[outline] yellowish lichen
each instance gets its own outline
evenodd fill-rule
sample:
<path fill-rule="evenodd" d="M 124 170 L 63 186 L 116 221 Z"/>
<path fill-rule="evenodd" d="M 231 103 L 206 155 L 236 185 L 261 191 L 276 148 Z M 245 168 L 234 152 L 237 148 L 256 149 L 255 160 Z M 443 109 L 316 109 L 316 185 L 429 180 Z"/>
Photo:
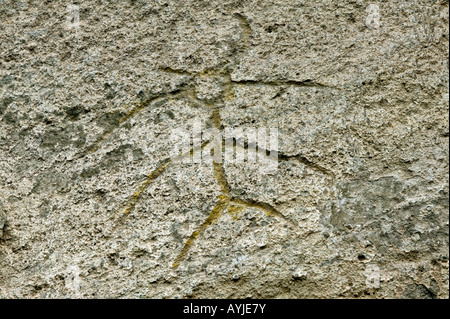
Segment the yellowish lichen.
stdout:
<path fill-rule="evenodd" d="M 173 268 L 177 268 L 185 257 L 192 245 L 195 240 L 211 225 L 216 222 L 220 217 L 222 213 L 228 205 L 230 201 L 228 197 L 221 195 L 223 196 L 219 196 L 219 201 L 217 205 L 213 209 L 208 217 L 191 235 L 186 242 L 181 252 L 175 260 L 172 266 Z"/>
<path fill-rule="evenodd" d="M 239 215 L 240 212 L 246 208 L 243 206 L 239 206 L 232 204 L 231 203 L 228 207 L 227 211 L 230 216 L 232 216 L 233 219 L 236 220 L 238 219 Z"/>

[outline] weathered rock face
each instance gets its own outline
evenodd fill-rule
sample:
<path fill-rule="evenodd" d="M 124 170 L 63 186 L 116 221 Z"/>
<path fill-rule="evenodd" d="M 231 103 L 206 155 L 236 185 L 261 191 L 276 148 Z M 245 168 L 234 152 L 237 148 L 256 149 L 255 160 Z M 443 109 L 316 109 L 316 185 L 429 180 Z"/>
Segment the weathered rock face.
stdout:
<path fill-rule="evenodd" d="M 0 298 L 300 298 L 448 298 L 449 189 L 448 184 L 449 36 L 448 1 L 414 0 L 375 1 L 237 0 L 179 1 L 173 0 L 77 1 L 67 8 L 67 1 L 0 1 Z M 278 157 L 277 172 L 262 173 L 260 162 L 182 162 L 171 159 L 173 128 L 194 129 L 197 123 L 222 131 L 240 128 L 278 128 Z M 251 145 L 244 144 L 236 153 L 248 150 Z"/>

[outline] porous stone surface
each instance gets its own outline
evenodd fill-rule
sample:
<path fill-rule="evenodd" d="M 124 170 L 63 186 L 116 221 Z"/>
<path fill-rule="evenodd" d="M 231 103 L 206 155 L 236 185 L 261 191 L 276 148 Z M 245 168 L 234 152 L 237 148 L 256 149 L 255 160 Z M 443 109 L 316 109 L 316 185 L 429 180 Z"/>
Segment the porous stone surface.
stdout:
<path fill-rule="evenodd" d="M 46 1 L 0 0 L 0 298 L 448 298 L 449 189 L 448 185 L 449 37 L 449 0 L 336 1 L 282 0 L 136 0 L 114 1 Z M 261 163 L 243 162 L 174 161 L 171 156 L 174 146 L 171 132 L 176 129 L 194 130 L 197 124 L 222 131 L 240 128 L 278 128 L 278 170 L 265 174 Z M 250 145 L 236 145 L 236 153 L 247 151 Z"/>

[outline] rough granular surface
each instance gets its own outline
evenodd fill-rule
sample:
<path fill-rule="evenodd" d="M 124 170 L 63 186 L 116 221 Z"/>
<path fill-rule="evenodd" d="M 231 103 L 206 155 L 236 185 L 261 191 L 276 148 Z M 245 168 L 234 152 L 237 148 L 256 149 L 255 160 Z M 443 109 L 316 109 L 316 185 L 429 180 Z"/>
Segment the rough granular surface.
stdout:
<path fill-rule="evenodd" d="M 278 0 L 200 0 L 50 1 L 0 0 L 0 298 L 448 298 L 449 283 L 449 166 L 449 0 L 336 1 Z M 256 145 L 238 138 L 200 144 L 202 153 L 216 155 L 231 147 L 236 158 L 243 156 L 245 160 L 219 161 L 193 160 L 199 150 L 194 142 L 181 161 L 174 158 L 174 129 L 196 132 L 199 122 L 203 131 L 237 132 L 241 129 L 276 129 L 276 169 L 269 172 L 261 159 L 274 150 L 269 142 Z M 256 150 L 256 162 L 245 156 Z"/>

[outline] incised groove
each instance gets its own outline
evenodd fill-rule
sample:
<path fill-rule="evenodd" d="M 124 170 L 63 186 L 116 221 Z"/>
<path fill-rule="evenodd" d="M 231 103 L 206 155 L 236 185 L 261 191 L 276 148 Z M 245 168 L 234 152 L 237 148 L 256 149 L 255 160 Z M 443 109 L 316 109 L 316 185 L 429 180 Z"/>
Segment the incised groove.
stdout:
<path fill-rule="evenodd" d="M 137 104 L 119 119 L 119 127 L 140 112 L 156 101 L 166 99 L 172 100 L 185 96 L 191 103 L 202 106 L 202 108 L 210 112 L 210 122 L 215 129 L 223 131 L 220 108 L 226 101 L 234 98 L 234 88 L 238 86 L 269 85 L 282 87 L 288 85 L 303 87 L 315 87 L 323 89 L 330 86 L 311 80 L 300 81 L 292 80 L 272 80 L 268 81 L 260 80 L 232 80 L 232 68 L 228 65 L 224 67 L 195 72 L 181 69 L 174 69 L 167 66 L 161 67 L 160 71 L 181 76 L 186 76 L 190 78 L 183 86 L 172 91 L 152 96 L 144 101 Z M 173 268 L 177 268 L 187 256 L 192 245 L 207 228 L 218 221 L 226 209 L 233 219 L 237 219 L 240 211 L 250 208 L 260 210 L 267 215 L 271 215 L 281 219 L 295 227 L 296 223 L 288 218 L 270 204 L 231 196 L 231 191 L 222 162 L 213 162 L 213 175 L 220 188 L 221 194 L 217 203 L 203 223 L 190 235 L 173 264 Z M 130 214 L 138 203 L 144 193 L 167 169 L 170 165 L 187 156 L 192 157 L 199 147 L 192 147 L 188 153 L 180 155 L 177 159 L 172 158 L 166 159 L 154 170 L 148 175 L 146 179 L 130 197 L 125 204 L 124 211 L 125 215 Z M 222 92 L 211 100 L 204 100 L 197 96 L 198 91 L 195 80 L 198 77 L 215 77 L 220 79 Z M 241 53 L 245 53 L 251 45 L 252 29 L 246 18 L 240 14 L 234 15 L 239 21 L 242 31 L 243 43 Z M 325 174 L 332 174 L 332 172 L 300 155 L 292 156 L 279 154 L 278 161 L 285 161 L 296 160 L 313 169 Z M 96 151 L 100 146 L 117 127 L 107 131 L 83 152 L 79 154 L 78 158 Z M 270 151 L 258 147 L 257 151 L 269 155 Z M 235 144 L 248 149 L 248 143 L 239 143 L 235 140 Z M 202 142 L 201 150 L 212 142 Z M 221 148 L 225 147 L 225 142 L 223 138 Z"/>

